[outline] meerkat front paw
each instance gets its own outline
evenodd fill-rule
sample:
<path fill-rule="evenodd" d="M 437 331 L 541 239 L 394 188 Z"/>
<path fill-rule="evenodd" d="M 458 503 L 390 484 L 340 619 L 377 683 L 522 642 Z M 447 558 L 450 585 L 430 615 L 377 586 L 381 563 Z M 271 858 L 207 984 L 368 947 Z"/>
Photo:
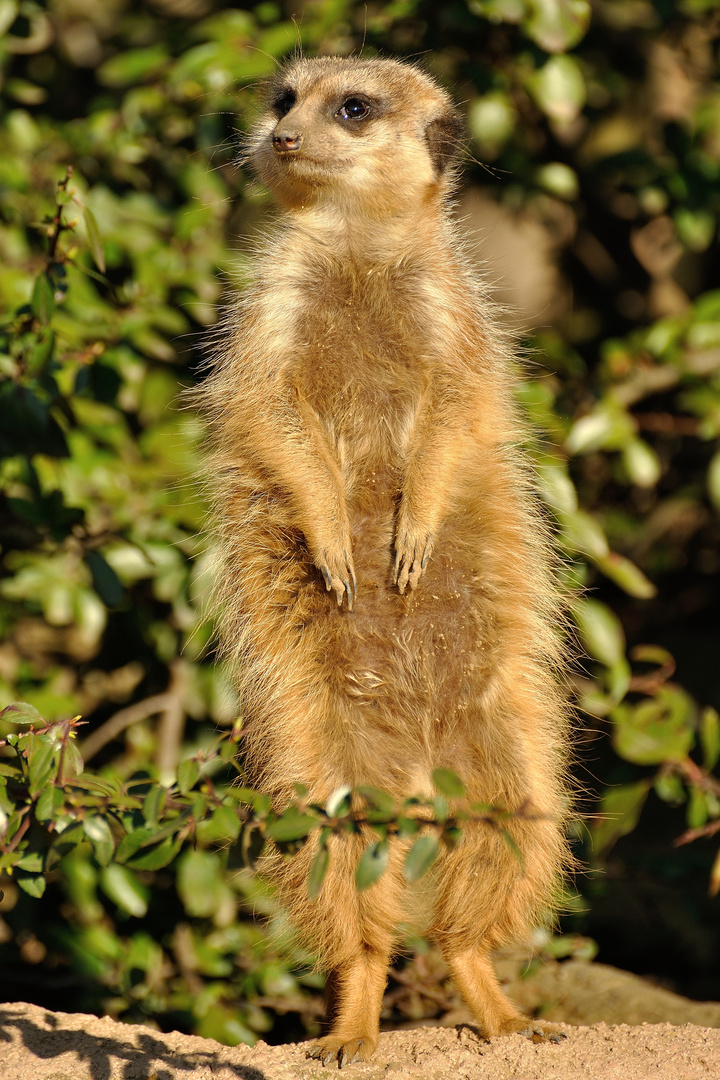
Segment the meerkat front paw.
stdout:
<path fill-rule="evenodd" d="M 395 544 L 395 559 L 393 579 L 393 583 L 397 585 L 400 593 L 404 594 L 406 586 L 415 589 L 432 553 L 434 545 L 431 535 L 427 532 L 420 529 L 399 524 Z"/>
<path fill-rule="evenodd" d="M 317 553 L 314 561 L 323 576 L 327 591 L 335 591 L 338 606 L 342 606 L 343 599 L 347 598 L 348 611 L 352 611 L 357 594 L 357 586 L 352 557 L 349 550 L 342 550 L 336 553 L 331 553 L 327 549 Z"/>

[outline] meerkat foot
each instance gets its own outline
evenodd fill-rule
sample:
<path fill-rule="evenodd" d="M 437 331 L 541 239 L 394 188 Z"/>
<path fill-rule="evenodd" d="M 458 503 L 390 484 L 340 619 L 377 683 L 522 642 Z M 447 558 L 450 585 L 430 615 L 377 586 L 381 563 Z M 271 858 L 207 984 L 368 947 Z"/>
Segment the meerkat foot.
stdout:
<path fill-rule="evenodd" d="M 402 595 L 406 588 L 409 584 L 411 591 L 415 589 L 426 567 L 433 550 L 433 542 L 429 534 L 409 529 L 398 530 L 395 547 L 396 551 L 393 580 Z"/>
<path fill-rule="evenodd" d="M 328 1035 L 317 1042 L 308 1053 L 308 1058 L 319 1059 L 324 1067 L 336 1060 L 340 1069 L 349 1064 L 369 1061 L 376 1048 L 376 1041 L 367 1036 L 361 1036 L 354 1038 L 350 1038 Z"/>
<path fill-rule="evenodd" d="M 568 1034 L 557 1025 L 546 1021 L 530 1020 L 525 1017 L 519 1017 L 503 1025 L 503 1030 L 497 1034 L 503 1035 L 516 1033 L 528 1039 L 534 1043 L 553 1043 L 558 1044 L 568 1038 Z"/>

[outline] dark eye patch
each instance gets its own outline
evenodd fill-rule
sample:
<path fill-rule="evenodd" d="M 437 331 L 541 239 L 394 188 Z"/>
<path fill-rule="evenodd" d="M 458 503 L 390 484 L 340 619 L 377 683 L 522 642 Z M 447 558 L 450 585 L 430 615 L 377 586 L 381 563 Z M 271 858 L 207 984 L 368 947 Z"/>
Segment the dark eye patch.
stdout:
<path fill-rule="evenodd" d="M 291 88 L 282 88 L 273 101 L 273 109 L 280 118 L 284 117 L 295 105 L 297 98 L 296 94 Z"/>

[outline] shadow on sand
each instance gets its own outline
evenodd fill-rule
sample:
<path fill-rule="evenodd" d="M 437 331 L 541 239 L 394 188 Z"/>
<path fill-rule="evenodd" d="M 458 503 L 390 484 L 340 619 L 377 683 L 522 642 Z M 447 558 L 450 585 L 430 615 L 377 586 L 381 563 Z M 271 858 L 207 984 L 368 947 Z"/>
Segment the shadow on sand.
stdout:
<path fill-rule="evenodd" d="M 223 1066 L 241 1080 L 268 1080 L 265 1073 L 253 1067 L 230 1062 L 224 1055 L 224 1048 L 219 1046 L 217 1050 L 175 1053 L 150 1031 L 144 1031 L 128 1026 L 128 1038 L 104 1037 L 77 1030 L 60 1027 L 56 1016 L 48 1012 L 43 1017 L 46 1027 L 39 1026 L 35 1021 L 17 1012 L 0 1009 L 0 1075 L 2 1075 L 2 1043 L 14 1042 L 18 1032 L 25 1047 L 39 1059 L 47 1061 L 65 1054 L 72 1054 L 78 1062 L 85 1062 L 92 1080 L 173 1080 L 182 1080 L 182 1075 L 203 1066 L 214 1071 Z M 55 1080 L 74 1080 L 72 1065 L 59 1068 Z"/>

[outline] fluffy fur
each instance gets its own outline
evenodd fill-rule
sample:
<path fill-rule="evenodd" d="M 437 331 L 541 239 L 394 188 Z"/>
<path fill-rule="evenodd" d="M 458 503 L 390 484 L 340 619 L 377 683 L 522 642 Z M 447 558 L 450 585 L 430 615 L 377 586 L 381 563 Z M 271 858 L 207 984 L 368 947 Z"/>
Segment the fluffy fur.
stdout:
<path fill-rule="evenodd" d="M 213 372 L 200 391 L 214 443 L 208 465 L 215 497 L 220 634 L 242 700 L 248 777 L 283 807 L 299 782 L 321 803 L 340 785 L 372 784 L 402 797 L 430 790 L 432 769 L 446 766 L 462 776 L 471 799 L 523 812 L 508 827 L 523 855 L 522 865 L 498 833 L 478 824 L 436 867 L 430 925 L 459 987 L 487 1035 L 528 1027 L 496 982 L 488 954 L 500 944 L 524 935 L 548 912 L 567 855 L 564 837 L 565 702 L 558 678 L 561 662 L 558 607 L 545 526 L 534 505 L 531 473 L 518 447 L 525 437 L 511 399 L 515 363 L 479 283 L 464 264 L 448 206 L 461 127 L 447 94 L 416 67 L 392 60 L 326 59 L 291 61 L 268 88 L 267 109 L 249 140 L 248 159 L 285 211 L 256 259 L 254 284 L 225 322 Z M 318 899 L 309 901 L 306 887 L 312 844 L 292 860 L 270 859 L 270 870 L 297 926 L 328 968 L 333 995 L 330 1031 L 315 1051 L 324 1060 L 367 1059 L 375 1047 L 387 968 L 403 913 L 402 852 L 397 844 L 387 873 L 365 893 L 356 892 L 353 872 L 367 839 L 341 838 L 331 844 L 331 868 Z"/>

